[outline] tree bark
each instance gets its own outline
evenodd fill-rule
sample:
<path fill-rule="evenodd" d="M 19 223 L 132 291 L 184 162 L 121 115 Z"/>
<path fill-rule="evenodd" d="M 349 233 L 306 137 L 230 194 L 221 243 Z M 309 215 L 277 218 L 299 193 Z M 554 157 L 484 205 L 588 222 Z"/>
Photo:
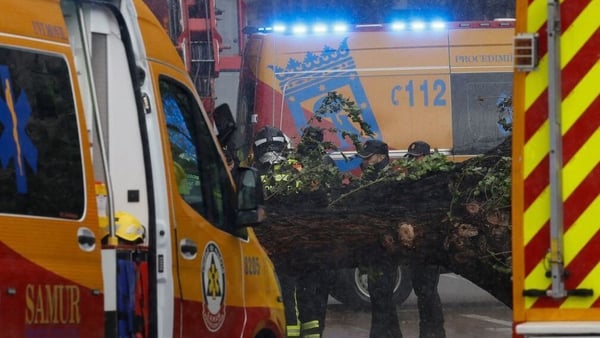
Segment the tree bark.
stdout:
<path fill-rule="evenodd" d="M 481 175 L 473 174 L 473 168 L 493 168 L 499 158 L 510 156 L 510 138 L 482 157 L 467 160 L 448 172 L 434 172 L 416 181 L 384 181 L 365 186 L 351 193 L 343 189 L 281 196 L 267 200 L 268 221 L 254 230 L 279 271 L 300 273 L 313 269 L 333 269 L 357 267 L 390 256 L 400 264 L 413 260 L 438 264 L 464 277 L 488 292 L 508 306 L 512 306 L 512 290 L 510 264 L 511 244 L 510 208 L 490 207 L 487 199 L 480 196 L 473 196 L 472 192 L 482 179 Z"/>

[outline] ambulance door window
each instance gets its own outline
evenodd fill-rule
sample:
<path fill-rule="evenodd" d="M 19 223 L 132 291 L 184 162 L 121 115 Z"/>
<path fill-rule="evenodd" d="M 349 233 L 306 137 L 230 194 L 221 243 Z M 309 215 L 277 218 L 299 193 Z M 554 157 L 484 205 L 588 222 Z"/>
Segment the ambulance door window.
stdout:
<path fill-rule="evenodd" d="M 185 87 L 170 79 L 163 77 L 160 81 L 161 98 L 163 105 L 176 175 L 180 194 L 188 204 L 217 227 L 226 230 L 231 230 L 234 206 L 233 191 L 223 162 L 211 135 L 210 128 L 203 117 L 202 113 L 193 96 Z"/>
<path fill-rule="evenodd" d="M 84 192 L 81 148 L 72 90 L 67 65 L 63 58 L 51 55 L 0 47 L 0 213 L 8 213 L 74 219 L 82 218 L 84 210 Z"/>

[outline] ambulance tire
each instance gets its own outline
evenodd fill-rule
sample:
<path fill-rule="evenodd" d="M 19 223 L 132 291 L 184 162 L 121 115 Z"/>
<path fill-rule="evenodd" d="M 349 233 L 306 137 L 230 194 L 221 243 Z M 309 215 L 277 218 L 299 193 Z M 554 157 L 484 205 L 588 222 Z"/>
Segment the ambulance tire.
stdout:
<path fill-rule="evenodd" d="M 332 288 L 330 294 L 333 298 L 340 302 L 353 308 L 366 310 L 370 309 L 370 298 L 368 290 L 368 286 L 367 273 L 356 268 L 354 269 L 340 269 L 336 273 L 335 283 Z M 403 303 L 412 292 L 412 284 L 409 270 L 402 267 L 398 267 L 398 272 L 393 297 L 394 301 L 399 305 Z"/>

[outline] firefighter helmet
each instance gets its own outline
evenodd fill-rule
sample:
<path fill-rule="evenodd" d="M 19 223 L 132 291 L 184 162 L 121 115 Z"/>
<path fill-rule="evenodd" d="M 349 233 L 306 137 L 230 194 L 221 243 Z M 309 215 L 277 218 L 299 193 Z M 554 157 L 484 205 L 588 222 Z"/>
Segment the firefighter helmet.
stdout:
<path fill-rule="evenodd" d="M 115 218 L 116 236 L 121 239 L 127 241 L 137 243 L 143 242 L 145 237 L 145 228 L 137 218 L 129 213 L 122 211 L 117 211 L 115 214 Z"/>
<path fill-rule="evenodd" d="M 289 143 L 282 131 L 271 126 L 266 126 L 258 131 L 255 136 L 253 146 L 254 156 L 260 163 L 264 164 L 268 163 L 271 164 L 278 163 L 285 160 L 284 153 Z"/>

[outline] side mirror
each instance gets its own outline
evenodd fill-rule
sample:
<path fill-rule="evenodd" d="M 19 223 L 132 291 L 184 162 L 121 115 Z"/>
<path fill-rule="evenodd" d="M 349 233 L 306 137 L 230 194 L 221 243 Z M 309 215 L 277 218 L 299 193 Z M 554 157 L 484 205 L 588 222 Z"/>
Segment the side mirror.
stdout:
<path fill-rule="evenodd" d="M 215 121 L 216 127 L 218 131 L 218 139 L 221 145 L 227 145 L 237 128 L 233 115 L 230 108 L 228 104 L 224 103 L 215 108 L 213 116 Z"/>
<path fill-rule="evenodd" d="M 264 208 L 264 199 L 262 183 L 257 170 L 253 168 L 243 167 L 237 169 L 237 176 L 238 180 L 237 185 L 238 190 L 237 193 L 238 200 L 237 211 L 237 225 L 240 227 L 259 225 L 267 217 Z"/>

